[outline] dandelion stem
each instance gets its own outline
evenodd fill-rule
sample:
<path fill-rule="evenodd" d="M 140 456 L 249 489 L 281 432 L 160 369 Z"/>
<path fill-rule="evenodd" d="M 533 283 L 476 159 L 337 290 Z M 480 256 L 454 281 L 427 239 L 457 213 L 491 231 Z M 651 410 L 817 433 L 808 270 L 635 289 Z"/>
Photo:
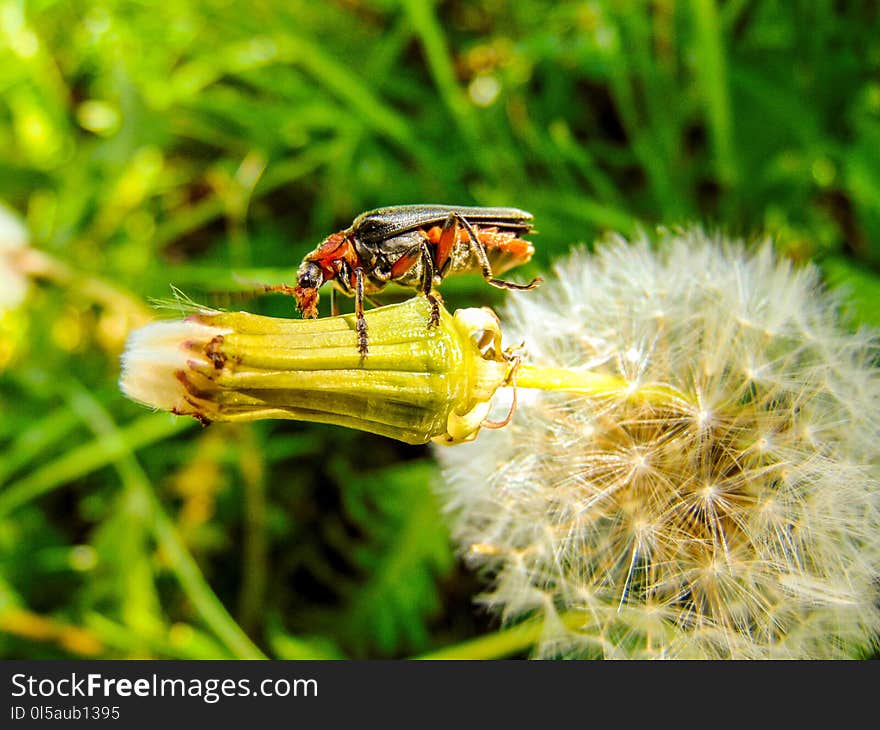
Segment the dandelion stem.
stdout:
<path fill-rule="evenodd" d="M 421 655 L 414 658 L 421 660 L 477 660 L 500 659 L 528 650 L 537 644 L 544 629 L 544 621 L 540 619 L 531 619 L 477 638 Z M 583 625 L 583 613 L 575 610 L 559 617 L 563 623 L 572 630 Z"/>
<path fill-rule="evenodd" d="M 516 371 L 516 387 L 556 391 L 574 392 L 597 398 L 624 398 L 634 400 L 640 400 L 656 405 L 666 405 L 691 403 L 693 398 L 673 387 L 661 384 L 640 384 L 636 381 L 630 381 L 622 377 L 588 371 L 581 371 L 564 368 L 523 365 Z"/>

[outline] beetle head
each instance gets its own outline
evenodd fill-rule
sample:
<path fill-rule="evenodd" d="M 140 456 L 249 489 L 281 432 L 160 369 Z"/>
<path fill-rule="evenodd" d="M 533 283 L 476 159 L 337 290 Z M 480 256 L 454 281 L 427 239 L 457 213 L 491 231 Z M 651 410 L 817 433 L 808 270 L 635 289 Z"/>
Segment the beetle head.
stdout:
<path fill-rule="evenodd" d="M 297 273 L 297 284 L 294 289 L 294 295 L 303 318 L 317 318 L 317 304 L 319 299 L 318 290 L 322 284 L 324 279 L 321 267 L 314 262 L 306 260 L 300 266 Z"/>

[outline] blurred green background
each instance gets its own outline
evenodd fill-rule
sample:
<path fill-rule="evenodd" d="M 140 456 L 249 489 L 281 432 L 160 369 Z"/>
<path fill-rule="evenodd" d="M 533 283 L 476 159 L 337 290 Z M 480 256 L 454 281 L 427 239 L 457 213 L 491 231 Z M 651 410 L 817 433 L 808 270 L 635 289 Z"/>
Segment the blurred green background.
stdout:
<path fill-rule="evenodd" d="M 256 283 L 290 283 L 301 256 L 360 212 L 380 205 L 425 202 L 518 206 L 535 213 L 537 259 L 512 275 L 522 282 L 571 248 L 607 232 L 698 222 L 749 238 L 772 234 L 784 256 L 819 263 L 832 286 L 845 285 L 855 324 L 880 324 L 880 16 L 876 2 L 709 0 L 554 2 L 290 1 L 0 1 L 0 199 L 5 202 L 0 239 L 0 657 L 404 657 L 444 650 L 478 657 L 499 624 L 472 603 L 482 584 L 456 558 L 430 485 L 439 477 L 428 450 L 336 428 L 286 422 L 207 427 L 130 403 L 118 392 L 119 357 L 128 330 L 156 315 L 149 300 L 170 297 L 172 284 L 202 304 L 294 317 L 291 298 L 251 295 Z M 450 308 L 499 303 L 501 295 L 474 276 L 448 280 L 442 290 Z M 12 210 L 30 231 L 26 247 Z"/>

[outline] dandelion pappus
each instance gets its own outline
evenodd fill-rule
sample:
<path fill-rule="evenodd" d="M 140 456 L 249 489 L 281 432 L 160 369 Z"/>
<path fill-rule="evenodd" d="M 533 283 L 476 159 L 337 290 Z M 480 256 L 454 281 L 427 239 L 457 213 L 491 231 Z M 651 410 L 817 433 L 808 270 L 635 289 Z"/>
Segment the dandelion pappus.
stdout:
<path fill-rule="evenodd" d="M 313 251 L 306 256 L 298 270 L 296 287 L 269 287 L 269 289 L 293 294 L 303 317 L 317 317 L 318 289 L 323 283 L 332 282 L 337 290 L 355 298 L 356 326 L 359 352 L 364 357 L 368 350 L 367 326 L 363 313 L 363 301 L 371 294 L 380 292 L 391 282 L 417 289 L 426 296 L 432 308 L 428 326 L 437 326 L 440 320 L 439 303 L 433 292 L 447 275 L 478 271 L 491 286 L 515 290 L 532 290 L 542 279 L 536 278 L 526 284 L 519 284 L 496 278 L 497 274 L 530 260 L 534 250 L 532 244 L 518 236 L 531 232 L 533 215 L 515 208 L 469 207 L 442 205 L 406 205 L 382 208 L 360 214 L 348 229 L 330 235 Z"/>

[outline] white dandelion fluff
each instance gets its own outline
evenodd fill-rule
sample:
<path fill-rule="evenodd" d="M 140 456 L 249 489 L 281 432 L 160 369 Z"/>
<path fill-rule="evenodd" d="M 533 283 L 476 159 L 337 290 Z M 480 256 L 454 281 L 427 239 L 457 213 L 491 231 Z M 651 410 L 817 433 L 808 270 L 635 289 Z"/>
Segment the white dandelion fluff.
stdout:
<path fill-rule="evenodd" d="M 511 342 L 524 341 L 529 365 L 606 375 L 622 385 L 600 398 L 552 390 L 520 390 L 519 409 L 507 429 L 482 433 L 475 442 L 437 451 L 445 474 L 445 496 L 456 540 L 492 582 L 482 600 L 508 620 L 535 614 L 545 622 L 537 656 L 747 658 L 825 658 L 855 656 L 869 649 L 880 628 L 877 600 L 880 559 L 880 488 L 877 445 L 880 432 L 880 370 L 876 368 L 877 344 L 869 332 L 849 333 L 839 322 L 836 300 L 821 288 L 816 270 L 778 261 L 768 243 L 753 252 L 695 230 L 663 234 L 659 242 L 610 240 L 593 256 L 579 251 L 557 267 L 557 277 L 532 295 L 513 298 L 501 318 Z"/>

